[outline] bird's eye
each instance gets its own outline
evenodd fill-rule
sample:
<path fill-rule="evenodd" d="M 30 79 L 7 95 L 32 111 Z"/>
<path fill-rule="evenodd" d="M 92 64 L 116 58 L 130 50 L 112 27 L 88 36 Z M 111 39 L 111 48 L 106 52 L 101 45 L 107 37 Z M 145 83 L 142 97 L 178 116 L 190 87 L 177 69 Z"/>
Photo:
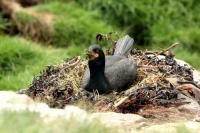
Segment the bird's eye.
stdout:
<path fill-rule="evenodd" d="M 98 49 L 94 49 L 95 54 L 96 53 L 99 53 L 99 50 Z"/>

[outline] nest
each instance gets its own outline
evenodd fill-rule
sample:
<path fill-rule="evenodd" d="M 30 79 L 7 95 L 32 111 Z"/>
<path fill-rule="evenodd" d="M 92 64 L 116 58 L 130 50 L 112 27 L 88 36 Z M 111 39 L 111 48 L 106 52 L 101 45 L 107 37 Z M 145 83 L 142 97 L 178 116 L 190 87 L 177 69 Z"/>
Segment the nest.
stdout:
<path fill-rule="evenodd" d="M 79 90 L 80 83 L 81 77 L 86 67 L 86 62 L 80 60 L 80 57 L 76 57 L 71 59 L 66 59 L 64 62 L 57 66 L 46 66 L 48 67 L 39 74 L 41 75 L 39 75 L 34 78 L 32 83 L 29 88 L 25 93 L 34 99 L 38 101 L 41 101 L 46 103 L 51 107 L 61 108 L 63 107 L 71 101 L 72 96 L 74 96 Z"/>
<path fill-rule="evenodd" d="M 116 109 L 115 108 L 116 111 L 126 113 L 135 112 L 139 111 L 139 109 L 147 105 L 164 106 L 168 106 L 173 104 L 180 105 L 184 104 L 183 100 L 178 99 L 178 94 L 183 92 L 182 91 L 180 87 L 178 90 L 179 85 L 177 84 L 172 84 L 172 81 L 177 82 L 186 81 L 193 82 L 193 72 L 190 66 L 188 65 L 182 66 L 175 60 L 171 54 L 170 55 L 166 55 L 166 51 L 168 54 L 168 49 L 161 52 L 148 52 L 135 49 L 134 49 L 129 57 L 137 62 L 138 70 L 137 69 L 138 76 L 137 80 L 133 86 L 133 87 L 127 90 L 126 93 L 127 97 L 126 97 L 120 101 L 115 105 Z M 192 91 L 191 94 L 192 96 Z"/>
<path fill-rule="evenodd" d="M 191 97 L 196 98 L 192 88 L 184 87 L 181 86 L 186 82 L 195 85 L 197 89 L 199 87 L 193 80 L 193 72 L 192 68 L 188 65 L 180 65 L 176 60 L 170 50 L 172 48 L 176 46 L 172 44 L 172 46 L 159 52 L 154 52 L 144 51 L 137 49 L 132 49 L 129 56 L 130 59 L 137 63 L 137 79 L 130 88 L 125 91 L 121 92 L 114 92 L 110 94 L 104 95 L 99 95 L 96 93 L 90 93 L 85 91 L 80 88 L 80 84 L 82 76 L 87 66 L 87 61 L 83 61 L 78 57 L 68 59 L 59 65 L 55 66 L 49 66 L 37 76 L 34 78 L 32 83 L 29 88 L 24 92 L 29 96 L 35 100 L 45 102 L 51 107 L 59 108 L 63 108 L 67 104 L 74 104 L 82 107 L 89 108 L 91 112 L 102 111 L 112 111 L 126 113 L 138 113 L 141 109 L 154 106 L 152 107 L 163 106 L 161 107 L 179 106 L 186 103 L 184 100 L 179 98 L 179 94 L 183 94 L 191 98 Z"/>

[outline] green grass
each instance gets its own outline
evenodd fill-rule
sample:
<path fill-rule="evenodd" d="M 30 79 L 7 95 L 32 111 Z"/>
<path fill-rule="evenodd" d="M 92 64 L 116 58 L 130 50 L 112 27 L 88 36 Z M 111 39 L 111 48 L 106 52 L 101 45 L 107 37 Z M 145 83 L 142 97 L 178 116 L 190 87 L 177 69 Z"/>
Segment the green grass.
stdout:
<path fill-rule="evenodd" d="M 21 43 L 23 42 L 16 39 L 14 40 L 13 38 L 11 41 L 9 37 L 1 36 L 0 37 L 0 41 L 1 39 L 0 46 L 1 51 L 0 56 L 0 71 L 4 74 L 11 73 L 15 73 L 22 69 L 27 65 L 25 64 L 30 64 L 35 62 L 41 55 L 41 53 L 40 52 L 33 49 L 32 49 L 31 45 L 27 45 L 26 43 Z"/>
<path fill-rule="evenodd" d="M 37 21 L 37 18 L 28 14 L 24 12 L 16 12 L 15 14 L 18 19 L 19 21 L 20 19 L 20 23 L 23 25 L 26 25 L 35 21 Z"/>
<path fill-rule="evenodd" d="M 18 90 L 18 89 L 27 87 L 31 82 L 33 78 L 33 76 L 39 74 L 39 70 L 40 71 L 45 68 L 45 66 L 52 64 L 55 64 L 60 62 L 64 59 L 70 56 L 67 55 L 72 55 L 77 54 L 69 51 L 69 54 L 68 53 L 65 49 L 58 49 L 47 47 L 40 46 L 37 44 L 30 41 L 27 41 L 21 38 L 17 37 L 12 38 L 7 36 L 0 36 L 0 41 L 1 39 L 0 46 L 0 72 L 1 70 L 0 79 L 0 91 L 1 89 L 12 90 Z"/>
<path fill-rule="evenodd" d="M 1 119 L 0 120 L 0 127 L 1 133 L 57 133 L 103 133 L 109 133 L 116 132 L 113 128 L 112 130 L 108 128 L 107 128 L 95 121 L 91 123 L 91 122 L 86 121 L 86 120 L 82 122 L 75 119 L 65 120 L 61 118 L 58 119 L 48 123 L 44 123 L 42 119 L 39 116 L 39 114 L 25 111 L 21 112 L 17 112 L 1 111 L 0 114 Z"/>
<path fill-rule="evenodd" d="M 200 37 L 199 39 L 200 33 L 200 28 L 196 26 L 195 26 L 193 27 L 192 27 L 185 29 L 179 31 L 178 34 L 177 40 L 181 40 L 181 44 L 182 42 L 183 44 L 187 50 L 187 47 L 189 51 L 193 53 L 193 51 L 199 53 L 200 47 Z"/>
<path fill-rule="evenodd" d="M 200 56 L 199 52 L 195 52 L 194 50 L 194 52 L 190 52 L 186 50 L 184 49 L 186 48 L 180 48 L 176 50 L 173 50 L 176 52 L 174 52 L 176 56 L 177 59 L 181 59 L 193 66 L 195 69 L 200 70 L 200 62 L 199 58 Z"/>

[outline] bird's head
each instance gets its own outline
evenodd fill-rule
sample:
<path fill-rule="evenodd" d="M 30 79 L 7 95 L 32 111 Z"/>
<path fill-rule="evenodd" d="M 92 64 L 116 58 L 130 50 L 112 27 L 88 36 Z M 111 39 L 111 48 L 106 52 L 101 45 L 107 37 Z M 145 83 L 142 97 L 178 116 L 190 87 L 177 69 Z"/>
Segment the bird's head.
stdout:
<path fill-rule="evenodd" d="M 89 61 L 97 60 L 101 60 L 101 59 L 105 58 L 104 52 L 103 51 L 99 45 L 91 45 L 88 49 L 86 53 L 86 54 L 89 59 Z"/>
<path fill-rule="evenodd" d="M 88 49 L 86 53 L 87 56 L 89 60 L 89 64 L 90 68 L 93 67 L 93 68 L 95 67 L 104 68 L 105 64 L 105 56 L 103 51 L 99 45 L 91 45 Z"/>

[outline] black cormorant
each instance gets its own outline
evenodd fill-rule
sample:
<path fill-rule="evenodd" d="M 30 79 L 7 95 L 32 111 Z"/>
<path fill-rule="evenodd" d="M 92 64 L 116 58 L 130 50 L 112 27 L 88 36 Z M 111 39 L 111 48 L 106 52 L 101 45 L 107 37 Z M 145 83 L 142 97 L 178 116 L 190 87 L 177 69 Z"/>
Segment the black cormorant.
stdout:
<path fill-rule="evenodd" d="M 88 63 L 88 67 L 85 72 L 82 80 L 81 87 L 86 90 L 92 92 L 96 90 L 101 94 L 106 93 L 108 93 L 114 90 L 117 91 L 121 91 L 126 89 L 133 83 L 136 78 L 136 66 L 134 62 L 132 60 L 128 59 L 128 55 L 131 49 L 134 42 L 132 38 L 127 35 L 126 36 L 122 38 L 117 41 L 115 50 L 114 55 L 110 56 L 105 56 L 103 51 L 99 45 L 91 45 L 87 51 L 87 55 L 89 59 Z"/>

